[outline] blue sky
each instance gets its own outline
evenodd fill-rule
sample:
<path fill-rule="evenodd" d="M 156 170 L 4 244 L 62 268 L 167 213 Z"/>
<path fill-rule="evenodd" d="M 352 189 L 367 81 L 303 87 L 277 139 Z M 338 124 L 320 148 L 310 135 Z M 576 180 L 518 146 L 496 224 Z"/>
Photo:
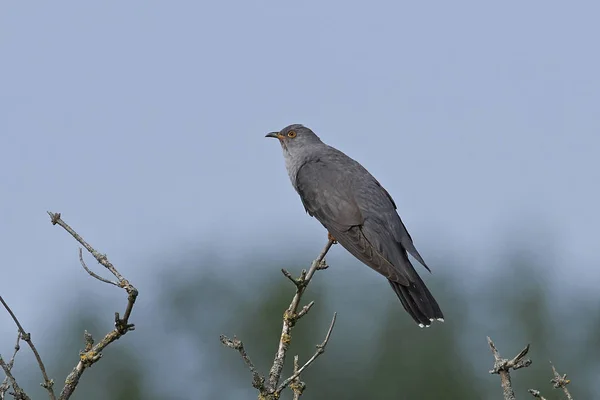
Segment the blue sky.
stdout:
<path fill-rule="evenodd" d="M 317 253 L 326 238 L 323 228 L 307 215 L 288 181 L 278 144 L 263 135 L 295 122 L 311 127 L 326 141 L 362 162 L 394 196 L 400 212 L 426 260 L 447 252 L 461 253 L 470 269 L 485 276 L 491 254 L 525 239 L 541 242 L 536 251 L 552 253 L 565 267 L 548 272 L 575 291 L 597 283 L 600 182 L 600 54 L 597 50 L 599 3 L 590 1 L 420 2 L 282 1 L 224 2 L 105 1 L 101 3 L 66 1 L 62 2 L 5 2 L 0 13 L 0 193 L 1 293 L 14 307 L 29 330 L 40 329 L 60 304 L 77 302 L 75 289 L 88 284 L 92 293 L 109 296 L 79 270 L 75 242 L 50 224 L 45 210 L 60 211 L 68 222 L 134 280 L 151 280 L 152 259 L 169 251 L 205 246 L 233 257 L 244 252 L 276 250 L 278 243 L 312 245 Z M 6 321 L 0 324 L 0 344 L 15 331 Z"/>

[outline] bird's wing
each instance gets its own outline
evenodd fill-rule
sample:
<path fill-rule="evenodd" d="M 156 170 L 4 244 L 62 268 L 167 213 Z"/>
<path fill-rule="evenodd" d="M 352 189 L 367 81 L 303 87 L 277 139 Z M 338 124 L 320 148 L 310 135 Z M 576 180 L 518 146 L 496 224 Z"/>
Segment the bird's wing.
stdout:
<path fill-rule="evenodd" d="M 402 264 L 398 265 L 392 264 L 390 260 L 378 246 L 370 240 L 365 231 L 365 225 L 361 226 L 355 226 L 344 232 L 333 232 L 328 228 L 337 241 L 354 256 L 368 266 L 388 279 L 401 285 L 408 286 L 412 280 L 409 268 L 410 264 L 406 265 Z"/>
<path fill-rule="evenodd" d="M 396 241 L 400 243 L 405 250 L 410 254 L 429 271 L 431 272 L 424 260 L 417 250 L 413 243 L 412 239 L 399 215 L 396 212 L 397 207 L 392 197 L 382 185 L 374 178 L 373 178 L 375 185 L 374 190 L 381 190 L 385 195 L 391 204 L 393 208 L 384 214 L 385 222 L 390 228 Z"/>
<path fill-rule="evenodd" d="M 296 179 L 297 190 L 308 213 L 322 223 L 340 244 L 361 261 L 389 279 L 404 285 L 409 285 L 409 271 L 402 265 L 395 266 L 384 254 L 385 250 L 377 243 L 372 243 L 362 230 L 365 222 L 361 208 L 357 205 L 351 182 L 352 176 L 338 168 L 336 163 L 320 160 L 310 162 L 303 165 L 298 172 Z M 394 243 L 393 236 L 388 238 Z M 370 235 L 378 242 L 376 236 Z"/>
<path fill-rule="evenodd" d="M 361 167 L 349 174 L 353 180 L 352 196 L 359 208 L 363 217 L 363 222 L 360 226 L 360 233 L 371 246 L 371 251 L 380 257 L 387 262 L 373 261 L 373 265 L 363 260 L 368 265 L 393 281 L 402 284 L 418 280 L 418 276 L 406 255 L 407 251 L 428 269 L 424 261 L 413 244 L 410 236 L 396 211 L 396 206 L 390 195 L 368 171 Z"/>
<path fill-rule="evenodd" d="M 344 182 L 344 174 L 335 167 L 335 165 L 321 160 L 316 160 L 304 164 L 299 170 L 296 177 L 296 188 L 307 212 L 328 227 L 330 226 L 339 232 L 346 231 L 352 227 L 363 223 L 362 214 L 351 193 L 351 187 L 349 182 Z"/>

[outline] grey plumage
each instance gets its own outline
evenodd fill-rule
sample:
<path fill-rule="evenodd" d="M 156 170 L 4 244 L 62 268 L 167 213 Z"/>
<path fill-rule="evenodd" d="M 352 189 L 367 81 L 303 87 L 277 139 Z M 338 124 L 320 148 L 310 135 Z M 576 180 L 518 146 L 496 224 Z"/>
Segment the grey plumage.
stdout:
<path fill-rule="evenodd" d="M 299 124 L 289 126 L 278 132 L 269 133 L 267 137 L 278 138 L 282 146 L 286 167 L 292 184 L 298 193 L 307 212 L 318 220 L 341 245 L 362 262 L 386 277 L 405 309 L 420 326 L 429 326 L 432 320 L 443 320 L 443 315 L 438 304 L 413 267 L 408 258 L 407 252 L 429 270 L 425 262 L 415 247 L 411 237 L 396 211 L 396 206 L 391 196 L 363 166 L 340 151 L 323 143 L 313 131 Z"/>

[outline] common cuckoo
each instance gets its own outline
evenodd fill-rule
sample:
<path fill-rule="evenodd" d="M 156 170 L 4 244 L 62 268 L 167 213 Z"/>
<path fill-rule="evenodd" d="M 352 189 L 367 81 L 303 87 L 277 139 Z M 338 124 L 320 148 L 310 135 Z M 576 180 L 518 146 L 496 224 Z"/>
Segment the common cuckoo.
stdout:
<path fill-rule="evenodd" d="M 300 197 L 307 213 L 317 219 L 328 231 L 330 235 L 355 257 L 388 279 L 389 283 L 400 300 L 404 308 L 421 327 L 428 326 L 435 320 L 443 321 L 443 314 L 438 304 L 408 259 L 409 253 L 426 268 L 430 270 L 415 247 L 411 237 L 396 211 L 396 205 L 390 195 L 370 173 L 360 164 L 340 151 L 323 143 L 313 131 L 299 124 L 293 124 L 278 132 L 270 132 L 266 137 L 277 138 L 281 145 L 289 178 Z"/>

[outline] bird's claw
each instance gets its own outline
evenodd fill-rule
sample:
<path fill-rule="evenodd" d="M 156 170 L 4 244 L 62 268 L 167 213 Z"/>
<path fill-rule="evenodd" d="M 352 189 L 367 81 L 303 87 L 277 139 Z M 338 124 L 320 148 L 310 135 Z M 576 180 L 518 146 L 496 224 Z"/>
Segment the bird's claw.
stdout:
<path fill-rule="evenodd" d="M 331 235 L 332 234 L 328 232 L 328 240 L 332 241 L 334 243 L 332 244 L 336 244 L 338 243 L 336 239 Z"/>

